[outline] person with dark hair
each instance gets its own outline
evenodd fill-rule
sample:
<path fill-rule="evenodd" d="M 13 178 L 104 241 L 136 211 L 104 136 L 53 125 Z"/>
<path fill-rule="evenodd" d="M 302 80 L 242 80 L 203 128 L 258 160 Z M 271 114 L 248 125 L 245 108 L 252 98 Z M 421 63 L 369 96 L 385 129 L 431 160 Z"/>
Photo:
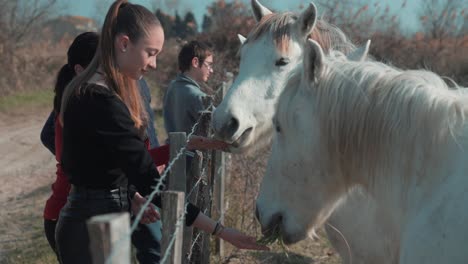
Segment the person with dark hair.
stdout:
<path fill-rule="evenodd" d="M 183 46 L 178 55 L 178 62 L 180 73 L 170 84 L 165 95 L 163 105 L 163 111 L 165 127 L 167 133 L 174 132 L 185 132 L 189 134 L 200 116 L 200 112 L 205 109 L 202 99 L 208 95 L 201 90 L 201 84 L 207 82 L 213 70 L 213 51 L 207 43 L 194 40 Z"/>
<path fill-rule="evenodd" d="M 53 110 L 49 116 L 41 132 L 41 140 L 46 147 L 56 156 L 57 164 L 56 179 L 52 186 L 52 194 L 47 201 L 44 210 L 44 224 L 45 234 L 50 246 L 56 254 L 55 239 L 55 229 L 60 210 L 66 202 L 68 193 L 70 189 L 70 185 L 64 174 L 60 162 L 62 134 L 62 128 L 59 123 L 55 120 L 60 112 L 60 108 L 63 91 L 66 86 L 75 76 L 83 71 L 91 61 L 94 56 L 98 43 L 98 37 L 97 33 L 91 32 L 86 32 L 77 36 L 69 47 L 67 54 L 67 59 L 68 63 L 61 68 L 58 74 L 54 91 L 55 93 L 53 106 Z M 140 263 L 158 263 L 160 258 L 161 222 L 145 224 L 140 223 L 132 236 L 132 242 L 136 249 L 136 257 Z M 139 86 L 148 116 L 148 123 L 146 129 L 148 140 L 148 148 L 153 149 L 159 147 L 159 144 L 154 126 L 154 115 L 150 106 L 151 98 L 150 91 L 144 79 L 139 79 Z M 55 145 L 59 146 L 56 153 Z"/>
<path fill-rule="evenodd" d="M 193 40 L 184 45 L 179 52 L 178 57 L 178 65 L 180 73 L 176 77 L 170 84 L 164 97 L 163 104 L 163 114 L 165 127 L 167 134 L 174 132 L 185 132 L 187 135 L 192 132 L 194 126 L 200 119 L 201 113 L 207 106 L 204 105 L 204 98 L 208 96 L 202 89 L 201 85 L 207 82 L 213 70 L 213 52 L 209 44 L 201 41 Z M 186 151 L 186 170 L 187 178 L 193 183 L 195 183 L 199 173 L 199 169 L 196 161 L 200 162 L 202 157 L 198 152 Z M 195 129 L 194 133 L 198 133 Z"/>
<path fill-rule="evenodd" d="M 148 119 L 137 83 L 145 73 L 156 68 L 156 58 L 163 48 L 164 34 L 161 24 L 154 14 L 141 5 L 132 4 L 124 0 L 117 0 L 111 6 L 105 18 L 96 54 L 86 69 L 68 84 L 63 94 L 59 120 L 63 128 L 62 167 L 71 185 L 71 189 L 66 204 L 61 210 L 56 230 L 57 249 L 61 263 L 91 263 L 91 255 L 89 249 L 89 237 L 85 222 L 92 216 L 103 214 L 128 211 L 146 202 L 146 198 L 161 179 L 152 156 L 145 146 L 146 130 Z M 212 233 L 240 248 L 265 250 L 269 248 L 257 244 L 254 237 L 248 236 L 232 228 L 225 228 L 202 213 L 193 205 L 189 204 L 185 220 L 186 225 L 192 225 L 206 232 Z M 188 143 L 190 148 L 208 147 L 214 149 L 221 149 L 226 147 L 225 143 L 203 138 L 196 138 Z M 141 223 L 145 224 L 159 220 L 160 216 L 153 205 L 145 209 Z M 162 206 L 159 195 L 152 202 L 158 206 Z M 166 151 L 166 156 L 160 159 L 169 159 Z"/>
<path fill-rule="evenodd" d="M 55 128 L 55 120 L 57 115 L 60 111 L 60 107 L 63 91 L 66 86 L 74 77 L 85 69 L 94 56 L 98 43 L 99 36 L 94 32 L 85 32 L 76 37 L 70 46 L 67 52 L 67 64 L 63 65 L 58 74 L 57 77 L 54 89 L 53 110 L 50 114 L 41 133 L 41 140 L 46 148 L 55 155 L 55 138 L 54 134 Z"/>
<path fill-rule="evenodd" d="M 70 184 L 63 173 L 60 162 L 61 153 L 62 129 L 60 125 L 57 125 L 56 119 L 60 111 L 61 99 L 64 88 L 75 76 L 86 68 L 94 56 L 98 43 L 98 35 L 93 32 L 86 32 L 77 36 L 69 48 L 67 54 L 67 59 L 68 63 L 61 68 L 58 74 L 54 90 L 55 94 L 53 102 L 53 109 L 41 133 L 41 139 L 45 146 L 55 155 L 57 162 L 56 179 L 52 186 L 52 193 L 46 202 L 43 215 L 44 219 L 44 226 L 45 234 L 49 244 L 56 254 L 55 230 L 60 210 L 66 202 L 70 188 Z"/>

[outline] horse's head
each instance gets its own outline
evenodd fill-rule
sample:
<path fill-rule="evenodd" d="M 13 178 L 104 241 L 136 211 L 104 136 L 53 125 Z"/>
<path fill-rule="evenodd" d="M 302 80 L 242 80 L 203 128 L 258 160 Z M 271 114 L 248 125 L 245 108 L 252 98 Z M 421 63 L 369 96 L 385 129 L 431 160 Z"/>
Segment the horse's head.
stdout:
<path fill-rule="evenodd" d="M 305 54 L 303 64 L 298 66 L 293 72 L 284 90 L 279 99 L 275 115 L 273 120 L 276 130 L 274 134 L 272 152 L 269 158 L 267 170 L 262 182 L 257 202 L 257 216 L 262 226 L 262 230 L 267 234 L 273 230 L 279 230 L 286 243 L 293 243 L 305 238 L 308 233 L 325 222 L 349 187 L 349 183 L 341 171 L 337 171 L 327 152 L 328 140 L 322 120 L 323 116 L 317 113 L 322 103 L 319 99 L 320 93 L 317 89 L 323 74 L 327 69 L 325 62 L 323 50 L 318 43 L 309 39 L 305 45 Z M 361 56 L 355 53 L 349 56 L 359 60 L 365 57 L 368 49 L 368 44 L 365 49 L 359 49 Z M 332 115 L 325 118 L 333 118 Z"/>
<path fill-rule="evenodd" d="M 240 50 L 241 55 L 239 73 L 224 99 L 214 112 L 213 121 L 213 126 L 217 137 L 232 144 L 232 152 L 240 152 L 250 148 L 255 142 L 255 146 L 264 146 L 270 142 L 272 131 L 271 121 L 274 111 L 274 107 L 291 70 L 302 61 L 302 44 L 312 32 L 316 23 L 316 8 L 312 3 L 299 17 L 291 13 L 273 13 L 256 1 L 252 0 L 253 12 L 258 23 L 246 39 L 240 35 L 242 46 Z"/>

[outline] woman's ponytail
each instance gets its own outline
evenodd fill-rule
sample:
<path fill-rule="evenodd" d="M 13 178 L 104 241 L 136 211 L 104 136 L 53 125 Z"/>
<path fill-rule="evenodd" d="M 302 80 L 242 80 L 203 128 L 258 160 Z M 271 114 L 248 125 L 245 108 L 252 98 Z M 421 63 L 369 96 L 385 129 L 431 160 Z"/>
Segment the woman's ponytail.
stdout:
<path fill-rule="evenodd" d="M 60 113 L 62 95 L 65 88 L 68 84 L 75 76 L 75 72 L 73 68 L 69 64 L 65 64 L 60 70 L 57 75 L 56 83 L 54 89 L 54 94 L 55 92 L 54 98 L 53 105 L 55 113 Z"/>

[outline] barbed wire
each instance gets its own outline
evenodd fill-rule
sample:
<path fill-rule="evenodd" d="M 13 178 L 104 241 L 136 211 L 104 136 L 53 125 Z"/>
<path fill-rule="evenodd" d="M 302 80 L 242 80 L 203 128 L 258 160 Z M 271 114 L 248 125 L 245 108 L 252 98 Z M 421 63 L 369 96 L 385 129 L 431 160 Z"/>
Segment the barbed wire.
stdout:
<path fill-rule="evenodd" d="M 204 114 L 211 113 L 210 109 L 214 108 L 214 99 L 223 88 L 219 88 L 214 95 L 207 96 L 211 98 L 211 103 L 204 110 L 200 111 L 200 115 L 197 120 L 192 127 L 190 133 L 187 135 L 185 145 L 179 149 L 176 156 L 169 162 L 167 167 L 161 176 L 157 184 L 152 192 L 148 195 L 147 199 L 137 214 L 131 226 L 129 233 L 122 238 L 118 243 L 122 243 L 128 240 L 130 240 L 131 236 L 138 226 L 138 224 L 141 219 L 143 215 L 145 210 L 149 207 L 155 195 L 161 193 L 161 189 L 164 185 L 164 181 L 168 174 L 171 170 L 175 163 L 180 157 L 184 155 L 187 149 L 187 145 L 192 137 L 195 133 L 198 126 L 203 118 Z M 186 197 L 184 213 L 176 222 L 176 228 L 169 243 L 166 251 L 161 262 L 163 264 L 170 254 L 170 252 L 175 242 L 176 236 L 180 229 L 181 224 L 183 224 L 189 203 L 188 198 L 199 184 L 203 178 L 201 176 L 190 192 Z M 107 264 L 114 258 L 117 252 L 113 250 L 110 255 L 105 262 Z M 192 250 L 194 245 L 196 241 L 192 245 Z"/>
<path fill-rule="evenodd" d="M 203 167 L 199 178 L 190 191 L 187 195 L 186 197 L 186 201 L 184 207 L 184 215 L 177 220 L 176 224 L 176 228 L 169 243 L 165 253 L 161 261 L 162 264 L 164 264 L 168 257 L 170 256 L 172 248 L 175 242 L 177 235 L 178 231 L 179 233 L 181 229 L 180 227 L 181 223 L 185 220 L 185 214 L 187 213 L 187 209 L 190 202 L 189 203 L 189 198 L 199 185 L 199 184 L 203 182 L 204 177 L 203 177 L 206 173 L 206 167 Z M 189 255 L 187 257 L 188 260 L 190 260 L 193 250 L 194 246 L 197 242 L 198 239 L 201 235 L 201 233 L 198 233 L 197 236 L 191 246 L 189 251 Z M 192 135 L 195 131 L 195 125 L 199 124 L 202 118 L 202 114 L 192 129 L 191 133 Z M 213 106 L 213 103 L 212 103 L 202 112 L 206 112 L 209 108 Z M 207 208 L 204 212 L 206 215 L 206 213 Z"/>
<path fill-rule="evenodd" d="M 185 219 L 185 213 L 187 212 L 188 202 L 185 207 L 185 211 L 183 215 L 177 221 L 175 225 L 175 232 L 174 232 L 166 250 L 166 251 L 161 261 L 161 264 L 164 264 L 169 256 L 172 248 L 175 242 L 176 236 L 179 231 L 180 233 L 181 227 L 184 223 Z"/>
<path fill-rule="evenodd" d="M 187 258 L 189 261 L 192 255 L 194 246 L 197 242 L 197 241 L 201 235 L 201 232 L 199 232 L 193 242 L 190 248 L 189 253 L 187 257 Z M 206 167 L 203 167 L 201 174 L 200 172 L 200 177 L 198 181 L 198 182 L 202 182 L 202 181 L 204 177 L 202 176 L 206 175 Z M 205 209 L 204 214 L 206 214 L 207 209 Z"/>
<path fill-rule="evenodd" d="M 213 181 L 215 182 L 219 180 L 220 180 L 223 175 L 221 172 L 222 169 L 225 169 L 222 166 L 218 167 L 218 168 L 215 173 L 216 177 L 213 176 Z M 217 206 L 216 210 L 219 214 L 218 222 L 219 221 L 223 221 L 224 219 L 225 214 L 225 210 L 220 210 L 220 208 L 218 208 L 220 205 Z M 213 199 L 212 197 L 214 196 L 213 191 L 214 190 L 210 189 L 210 194 L 211 200 Z"/>
<path fill-rule="evenodd" d="M 176 236 L 179 231 L 180 233 L 180 225 L 178 225 L 179 221 L 182 222 L 185 220 L 185 215 L 187 212 L 188 205 L 190 202 L 189 203 L 189 198 L 196 189 L 201 182 L 202 184 L 203 178 L 201 175 L 193 187 L 186 197 L 186 201 L 184 207 L 185 208 L 184 215 L 177 220 L 176 224 L 176 228 L 168 245 L 168 247 L 165 253 L 161 262 L 162 263 L 164 263 L 167 258 L 170 254 L 172 247 L 175 242 Z M 195 239 L 195 240 L 191 246 L 187 259 L 190 259 L 194 245 L 196 244 L 198 238 L 201 234 L 200 232 Z M 206 167 L 203 167 L 201 174 L 202 175 L 206 173 Z M 206 214 L 206 209 L 204 213 Z"/>
<path fill-rule="evenodd" d="M 189 251 L 189 255 L 187 257 L 188 260 L 190 260 L 192 255 L 194 246 L 197 244 L 198 240 L 201 236 L 202 233 L 200 231 L 195 238 L 193 242 Z"/>

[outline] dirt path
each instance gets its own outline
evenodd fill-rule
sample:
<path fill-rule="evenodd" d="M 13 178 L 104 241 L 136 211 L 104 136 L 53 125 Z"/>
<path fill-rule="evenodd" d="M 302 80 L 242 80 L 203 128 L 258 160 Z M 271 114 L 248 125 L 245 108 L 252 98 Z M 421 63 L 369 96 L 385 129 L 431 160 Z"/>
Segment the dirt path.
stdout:
<path fill-rule="evenodd" d="M 53 181 L 55 177 L 54 173 L 55 163 L 52 154 L 40 143 L 40 132 L 48 114 L 45 110 L 37 113 L 17 114 L 0 114 L 0 203 L 21 196 L 30 192 Z"/>

